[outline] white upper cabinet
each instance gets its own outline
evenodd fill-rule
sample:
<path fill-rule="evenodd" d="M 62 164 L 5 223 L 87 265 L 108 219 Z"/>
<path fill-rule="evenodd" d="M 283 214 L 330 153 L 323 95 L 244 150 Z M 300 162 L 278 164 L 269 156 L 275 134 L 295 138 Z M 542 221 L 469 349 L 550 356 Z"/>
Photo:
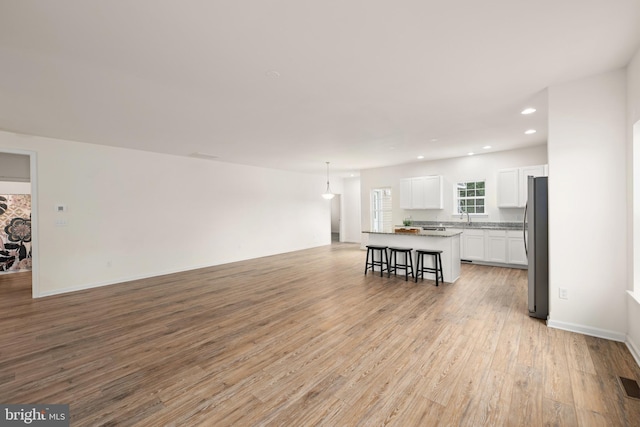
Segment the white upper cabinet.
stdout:
<path fill-rule="evenodd" d="M 509 169 L 498 170 L 497 184 L 498 182 L 497 197 L 498 207 L 519 207 L 519 194 L 520 190 L 519 177 L 519 168 L 512 168 Z"/>
<path fill-rule="evenodd" d="M 416 178 L 411 178 L 411 191 L 412 209 L 421 209 L 425 208 L 427 198 L 425 192 L 426 186 L 424 178 L 420 177 Z"/>
<path fill-rule="evenodd" d="M 419 177 L 403 179 L 400 180 L 400 207 L 403 209 L 443 209 L 443 194 L 442 189 L 443 183 L 442 176 L 427 176 L 425 177 Z"/>
<path fill-rule="evenodd" d="M 497 202 L 499 208 L 516 208 L 525 206 L 527 199 L 527 186 L 528 176 L 547 176 L 547 165 L 532 166 L 517 168 L 503 169 L 498 171 L 497 182 Z"/>
<path fill-rule="evenodd" d="M 424 187 L 425 200 L 424 207 L 426 209 L 443 209 L 443 181 L 442 176 L 428 176 L 424 178 Z"/>
<path fill-rule="evenodd" d="M 400 207 L 403 209 L 412 209 L 412 181 L 409 177 L 409 179 L 400 179 Z"/>
<path fill-rule="evenodd" d="M 539 165 L 537 166 L 532 166 L 520 168 L 520 206 L 523 207 L 527 204 L 528 189 L 528 177 L 531 176 L 535 177 L 548 176 L 548 170 L 547 165 Z"/>

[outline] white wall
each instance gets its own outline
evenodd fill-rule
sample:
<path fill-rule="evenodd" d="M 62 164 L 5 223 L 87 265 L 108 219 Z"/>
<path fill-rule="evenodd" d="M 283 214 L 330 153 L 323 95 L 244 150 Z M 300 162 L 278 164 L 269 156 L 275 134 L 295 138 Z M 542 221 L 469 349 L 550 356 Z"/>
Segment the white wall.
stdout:
<path fill-rule="evenodd" d="M 346 178 L 343 181 L 342 214 L 342 220 L 341 241 L 346 242 L 360 243 L 361 239 L 361 213 L 360 177 Z"/>
<path fill-rule="evenodd" d="M 629 266 L 628 288 L 630 292 L 627 296 L 627 308 L 628 312 L 627 325 L 627 342 L 636 360 L 640 365 L 640 123 L 640 50 L 638 50 L 627 68 L 627 126 L 628 180 L 631 184 L 628 190 L 628 200 L 634 200 L 627 209 L 629 231 L 628 235 L 633 236 L 628 242 Z M 635 140 L 633 133 L 634 126 L 636 131 Z"/>
<path fill-rule="evenodd" d="M 548 145 L 549 167 L 549 202 L 550 306 L 549 325 L 623 341 L 626 334 L 627 240 L 626 119 L 626 70 L 618 70 L 580 80 L 549 87 L 549 134 Z M 568 289 L 569 298 L 563 301 L 557 297 L 560 287 Z"/>
<path fill-rule="evenodd" d="M 392 187 L 393 216 L 394 224 L 402 224 L 402 219 L 409 216 L 414 220 L 451 221 L 460 221 L 460 214 L 454 214 L 454 185 L 459 182 L 486 179 L 486 193 L 487 215 L 477 218 L 476 221 L 521 221 L 523 217 L 523 209 L 498 209 L 497 204 L 497 170 L 516 167 L 547 164 L 547 152 L 546 145 L 518 150 L 511 150 L 443 160 L 418 162 L 392 167 L 370 169 L 361 171 L 361 203 L 362 207 L 361 222 L 364 230 L 370 230 L 370 191 L 375 188 Z M 399 185 L 401 179 L 429 175 L 444 175 L 444 210 L 404 210 L 400 208 Z"/>
<path fill-rule="evenodd" d="M 326 186 L 324 177 L 252 167 L 46 138 L 0 132 L 0 149 L 27 150 L 37 153 L 37 186 L 38 230 L 37 241 L 39 268 L 37 295 L 41 296 L 133 279 L 275 254 L 330 244 L 330 204 L 320 196 Z M 69 212 L 61 214 L 54 211 L 55 204 L 66 204 Z M 55 221 L 64 218 L 69 224 L 64 227 L 55 227 Z"/>

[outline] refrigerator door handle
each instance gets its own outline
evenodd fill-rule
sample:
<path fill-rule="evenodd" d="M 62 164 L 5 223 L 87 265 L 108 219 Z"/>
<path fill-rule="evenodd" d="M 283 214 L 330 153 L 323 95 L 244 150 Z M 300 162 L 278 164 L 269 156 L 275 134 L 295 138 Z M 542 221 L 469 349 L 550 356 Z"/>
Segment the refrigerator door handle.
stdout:
<path fill-rule="evenodd" d="M 523 240 L 525 251 L 525 253 L 528 257 L 527 238 L 526 234 L 527 228 L 526 229 L 527 224 L 527 215 L 528 203 L 526 203 L 525 206 L 523 221 Z"/>

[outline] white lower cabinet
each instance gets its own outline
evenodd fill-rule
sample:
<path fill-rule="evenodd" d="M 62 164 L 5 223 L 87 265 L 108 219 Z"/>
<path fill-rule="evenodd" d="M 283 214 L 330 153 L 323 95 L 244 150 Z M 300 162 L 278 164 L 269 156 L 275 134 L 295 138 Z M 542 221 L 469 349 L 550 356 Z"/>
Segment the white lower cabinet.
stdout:
<path fill-rule="evenodd" d="M 487 230 L 486 234 L 487 244 L 487 256 L 486 261 L 494 262 L 499 263 L 507 263 L 507 245 L 506 230 Z"/>
<path fill-rule="evenodd" d="M 468 229 L 463 231 L 464 249 L 464 254 L 463 259 L 472 260 L 485 260 L 485 247 L 484 230 L 470 230 Z"/>
<path fill-rule="evenodd" d="M 528 261 L 524 246 L 524 238 L 522 230 L 508 230 L 507 233 L 507 262 L 510 264 L 527 265 Z"/>
<path fill-rule="evenodd" d="M 522 230 L 497 230 L 475 229 L 459 229 L 462 233 L 460 241 L 461 245 L 461 259 L 471 261 L 501 264 L 506 264 L 523 266 L 527 266 L 527 259 L 524 248 Z"/>

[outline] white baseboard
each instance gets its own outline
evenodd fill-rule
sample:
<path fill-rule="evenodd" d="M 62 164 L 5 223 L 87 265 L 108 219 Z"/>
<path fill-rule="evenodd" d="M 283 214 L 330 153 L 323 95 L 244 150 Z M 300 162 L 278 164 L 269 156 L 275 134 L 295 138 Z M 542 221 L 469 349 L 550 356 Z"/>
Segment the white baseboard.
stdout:
<path fill-rule="evenodd" d="M 554 328 L 596 337 L 626 343 L 627 341 L 627 336 L 622 333 L 581 325 L 558 321 L 548 320 L 547 322 L 547 326 Z"/>
<path fill-rule="evenodd" d="M 635 343 L 627 336 L 626 345 L 639 367 L 640 367 L 640 347 Z"/>
<path fill-rule="evenodd" d="M 122 283 L 154 277 L 177 273 L 204 268 L 215 266 L 216 265 L 202 265 L 200 266 L 193 266 L 185 268 L 164 271 L 134 276 L 122 277 L 112 280 L 100 282 L 96 282 L 74 287 L 41 292 L 35 297 L 38 298 L 51 296 L 73 292 Z"/>
<path fill-rule="evenodd" d="M 547 326 L 558 329 L 606 339 L 625 343 L 631 354 L 639 367 L 640 367 L 640 346 L 636 343 L 628 336 L 617 332 L 568 323 L 549 320 L 547 322 Z"/>

